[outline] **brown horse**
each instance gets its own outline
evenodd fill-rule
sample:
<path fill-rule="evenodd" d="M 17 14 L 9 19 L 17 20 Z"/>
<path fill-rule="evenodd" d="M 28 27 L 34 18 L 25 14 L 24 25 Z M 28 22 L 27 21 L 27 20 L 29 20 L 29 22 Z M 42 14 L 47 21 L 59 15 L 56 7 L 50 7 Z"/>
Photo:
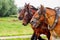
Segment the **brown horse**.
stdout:
<path fill-rule="evenodd" d="M 35 40 L 39 39 L 40 40 L 44 40 L 42 39 L 41 39 L 40 34 L 46 34 L 49 40 L 50 38 L 50 33 L 48 29 L 47 28 L 48 25 L 43 22 L 42 24 L 44 25 L 40 25 L 36 28 L 32 26 L 32 23 L 31 26 L 34 31 L 34 33 L 32 37 L 36 36 L 34 37 L 36 38 L 31 38 L 31 40 Z M 23 25 L 27 25 L 30 21 L 32 17 L 35 13 L 32 11 L 31 10 L 30 6 L 28 6 L 28 9 L 25 14 L 23 20 Z M 42 27 L 46 26 L 45 27 L 45 28 Z"/>
<path fill-rule="evenodd" d="M 57 10 L 51 9 L 51 8 L 44 8 L 44 6 L 41 6 L 41 9 L 39 9 L 39 11 L 35 14 L 35 16 L 34 16 L 35 18 L 32 18 L 31 23 L 33 23 L 33 27 L 35 25 L 37 27 L 39 24 L 41 24 L 41 22 L 43 20 L 45 23 L 49 25 L 47 27 L 48 27 L 48 29 L 50 30 L 51 36 L 50 36 L 50 40 L 60 40 L 59 36 L 60 37 L 60 11 L 59 10 L 60 10 L 60 8 L 57 9 Z M 35 24 L 35 23 L 38 23 L 38 24 Z M 42 19 L 42 17 L 44 18 Z M 38 20 L 36 20 L 38 18 Z M 36 21 L 33 20 L 36 20 Z M 32 22 L 35 22 L 35 23 Z M 38 16 L 38 17 L 37 17 Z M 38 22 L 37 21 L 38 21 Z"/>
<path fill-rule="evenodd" d="M 39 9 L 36 9 L 36 8 L 28 4 L 26 4 L 24 8 L 26 11 L 24 13 L 23 12 L 19 14 L 19 17 L 18 17 L 19 19 L 22 20 L 20 19 L 22 17 L 23 20 L 23 24 L 25 27 L 30 21 L 34 13 Z M 36 35 L 35 32 L 33 34 L 31 38 L 31 40 L 38 40 L 36 39 Z M 44 40 L 41 37 L 39 37 L 40 40 Z M 24 11 L 23 9 L 22 11 Z M 35 31 L 34 29 L 33 29 Z M 30 11 L 30 12 L 29 12 Z M 28 13 L 29 13 L 29 14 Z M 23 15 L 23 16 L 22 16 Z"/>
<path fill-rule="evenodd" d="M 20 10 L 19 11 L 18 15 L 18 19 L 21 20 L 24 18 L 25 10 L 26 12 L 27 6 L 28 4 L 25 3 L 24 7 Z"/>
<path fill-rule="evenodd" d="M 45 34 L 47 36 L 48 40 L 50 40 L 50 33 L 48 29 L 48 25 L 49 24 L 45 23 L 44 19 L 45 20 L 44 16 L 38 13 L 42 13 L 39 11 L 43 8 L 39 8 L 39 9 L 33 16 L 30 22 L 33 27 L 37 29 L 35 30 L 39 30 L 35 32 L 40 34 L 38 35 L 39 34 L 35 34 L 39 36 L 41 34 Z M 40 15 L 42 16 L 39 16 Z M 40 25 L 40 23 L 41 23 L 41 24 Z"/>
<path fill-rule="evenodd" d="M 27 10 L 25 13 L 23 20 L 23 25 L 26 26 L 30 21 L 33 15 L 37 10 L 35 7 L 30 7 L 32 6 L 28 5 Z M 37 36 L 34 28 L 31 28 L 35 31 L 34 32 L 32 36 L 31 40 L 37 40 Z M 39 36 L 38 39 L 40 40 L 44 40 Z"/>
<path fill-rule="evenodd" d="M 25 13 L 27 10 L 29 4 L 25 3 L 24 7 L 19 11 L 18 15 L 18 19 L 21 20 L 24 18 Z M 37 10 L 39 10 L 34 7 L 35 6 L 30 5 L 30 8 L 35 10 L 30 10 L 33 11 L 34 14 L 36 11 Z"/>

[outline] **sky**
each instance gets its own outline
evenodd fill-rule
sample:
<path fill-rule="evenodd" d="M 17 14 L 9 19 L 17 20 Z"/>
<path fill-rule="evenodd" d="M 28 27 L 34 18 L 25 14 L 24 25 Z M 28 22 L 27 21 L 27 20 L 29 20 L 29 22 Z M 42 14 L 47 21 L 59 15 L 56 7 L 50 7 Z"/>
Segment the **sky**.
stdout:
<path fill-rule="evenodd" d="M 58 6 L 59 8 L 60 4 L 60 0 L 15 0 L 15 5 L 18 7 L 22 7 L 26 4 L 24 3 L 29 3 L 34 6 L 37 7 L 41 6 L 39 5 L 41 4 L 45 6 L 46 7 L 48 7 L 53 8 Z"/>

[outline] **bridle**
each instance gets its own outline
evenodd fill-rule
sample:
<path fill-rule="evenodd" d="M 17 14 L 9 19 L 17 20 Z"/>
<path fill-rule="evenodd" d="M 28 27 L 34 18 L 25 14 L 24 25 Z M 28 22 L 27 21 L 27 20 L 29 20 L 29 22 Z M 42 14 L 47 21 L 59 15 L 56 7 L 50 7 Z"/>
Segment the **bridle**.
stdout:
<path fill-rule="evenodd" d="M 36 18 L 32 17 L 34 18 L 34 22 L 31 24 L 35 24 L 37 20 L 39 20 L 41 16 L 41 15 L 45 16 L 45 14 L 40 14 L 42 13 L 40 9 L 37 11 L 39 16 L 40 17 Z M 45 12 L 45 11 L 46 10 L 42 11 Z M 42 23 L 44 22 L 39 22 Z M 45 19 L 44 20 L 45 22 Z M 40 24 L 39 23 L 39 25 L 40 25 Z"/>
<path fill-rule="evenodd" d="M 27 8 L 26 12 L 28 13 L 24 16 L 26 16 L 25 20 L 26 18 L 27 22 L 28 23 L 29 23 L 33 15 L 34 14 L 30 11 L 34 9 L 28 8 Z"/>

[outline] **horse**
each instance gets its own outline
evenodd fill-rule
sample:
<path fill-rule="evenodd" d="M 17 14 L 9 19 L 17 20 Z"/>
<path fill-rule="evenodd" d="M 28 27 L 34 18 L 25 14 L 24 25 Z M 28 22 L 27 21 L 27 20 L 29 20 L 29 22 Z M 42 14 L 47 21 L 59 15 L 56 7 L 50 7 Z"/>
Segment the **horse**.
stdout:
<path fill-rule="evenodd" d="M 25 3 L 24 7 L 20 10 L 19 9 L 18 18 L 19 20 L 23 20 L 26 9 L 28 4 Z"/>
<path fill-rule="evenodd" d="M 38 38 L 39 40 L 45 40 L 40 37 L 40 34 L 44 33 L 43 34 L 46 34 L 48 38 L 49 39 L 50 38 L 50 33 L 49 30 L 42 29 L 42 27 L 41 26 L 46 26 L 47 27 L 47 24 L 45 24 L 43 23 L 43 25 L 38 26 L 37 28 L 33 27 L 32 24 L 31 24 L 32 29 L 34 30 L 34 32 L 32 37 L 31 40 L 37 40 Z M 32 17 L 35 14 L 33 11 L 32 12 L 30 6 L 28 6 L 28 8 L 27 8 L 28 10 L 26 12 L 23 19 L 23 25 L 26 26 L 28 23 L 30 23 L 30 21 Z M 34 36 L 35 36 L 35 37 Z M 33 38 L 34 37 L 34 38 Z"/>
<path fill-rule="evenodd" d="M 45 20 L 42 14 L 42 16 L 38 16 L 41 15 L 39 13 L 41 12 L 38 12 L 42 9 L 40 7 L 38 10 L 33 16 L 30 22 L 31 25 L 37 29 L 39 29 L 40 33 L 39 31 L 39 36 L 41 34 L 45 34 L 47 36 L 48 40 L 50 40 L 50 35 L 51 35 L 49 30 L 48 29 L 48 25 L 49 24 L 45 23 L 44 19 Z M 39 17 L 40 17 L 40 18 L 39 19 Z"/>
<path fill-rule="evenodd" d="M 40 7 L 41 9 L 39 9 L 39 11 L 35 14 L 35 16 L 34 16 L 35 18 L 33 18 L 31 19 L 31 23 L 33 23 L 33 26 L 35 25 L 37 27 L 39 24 L 41 24 L 41 20 L 43 22 L 44 21 L 46 24 L 48 24 L 47 28 L 48 27 L 48 30 L 50 30 L 50 33 L 51 35 L 50 35 L 50 40 L 60 40 L 60 11 L 59 10 L 60 10 L 60 8 L 58 8 L 56 11 L 55 9 L 49 8 L 47 6 L 46 8 L 42 4 L 41 7 Z M 35 23 L 38 23 L 38 24 L 35 24 Z M 37 18 L 39 19 L 37 20 Z M 33 20 L 36 20 L 36 21 Z M 37 16 L 39 16 L 37 17 Z M 37 22 L 37 21 L 39 21 Z M 34 23 L 34 22 L 36 22 Z M 43 18 L 42 18 L 43 17 Z"/>
<path fill-rule="evenodd" d="M 19 20 L 23 20 L 25 12 L 26 12 L 28 4 L 26 2 L 24 6 L 20 11 L 19 9 L 18 18 Z M 35 10 L 31 10 L 34 12 L 32 13 L 35 13 L 37 9 L 33 6 L 31 5 L 30 4 L 31 7 L 30 8 Z"/>
<path fill-rule="evenodd" d="M 36 9 L 36 8 L 32 6 L 32 7 L 29 5 L 28 5 L 26 13 L 25 12 L 25 17 L 23 19 L 23 25 L 25 26 L 29 23 L 32 16 L 38 9 Z M 31 38 L 31 40 L 37 40 L 36 37 L 36 36 L 35 32 L 34 32 Z M 31 14 L 26 15 L 28 11 L 29 14 L 28 10 L 33 12 L 32 14 L 30 11 Z M 40 40 L 44 40 L 40 37 L 39 38 Z M 27 18 L 28 16 L 28 19 L 25 18 Z M 33 30 L 35 31 L 34 28 Z M 29 16 L 30 16 L 31 17 L 29 17 Z M 24 20 L 25 20 L 25 21 L 24 22 Z"/>
<path fill-rule="evenodd" d="M 21 11 L 21 13 L 19 13 L 19 16 L 18 16 L 19 20 L 22 20 L 23 19 L 23 20 L 25 20 L 25 21 L 23 21 L 23 25 L 26 26 L 30 22 L 31 17 L 29 18 L 29 20 L 27 19 L 27 20 L 25 20 L 27 17 L 30 16 L 30 14 L 27 15 L 25 18 L 25 15 L 27 14 L 26 12 L 29 10 L 30 11 L 34 12 L 32 13 L 32 16 L 38 9 L 35 8 L 34 6 L 28 4 L 25 4 L 24 8 L 23 8 L 23 10 Z M 38 40 L 36 39 L 36 35 L 35 32 L 33 34 L 31 38 L 31 40 Z M 40 40 L 42 40 L 42 38 L 41 37 L 39 37 Z M 36 30 L 33 29 L 34 31 Z M 28 9 L 28 7 L 30 8 Z M 30 9 L 30 10 L 29 9 Z M 26 10 L 26 11 L 25 11 Z M 22 11 L 23 11 L 23 12 Z M 23 16 L 22 16 L 23 15 Z M 22 18 L 22 19 L 21 19 Z"/>

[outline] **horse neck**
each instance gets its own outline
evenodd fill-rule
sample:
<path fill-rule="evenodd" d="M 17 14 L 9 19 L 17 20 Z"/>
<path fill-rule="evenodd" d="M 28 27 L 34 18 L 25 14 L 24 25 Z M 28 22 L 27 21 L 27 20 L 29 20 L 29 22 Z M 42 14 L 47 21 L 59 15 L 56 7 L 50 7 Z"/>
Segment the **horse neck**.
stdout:
<path fill-rule="evenodd" d="M 38 9 L 31 9 L 32 14 L 34 15 L 37 10 Z"/>
<path fill-rule="evenodd" d="M 49 25 L 52 26 L 55 20 L 55 16 L 56 14 L 54 10 L 52 9 L 48 9 L 47 7 L 46 12 L 46 17 Z"/>

